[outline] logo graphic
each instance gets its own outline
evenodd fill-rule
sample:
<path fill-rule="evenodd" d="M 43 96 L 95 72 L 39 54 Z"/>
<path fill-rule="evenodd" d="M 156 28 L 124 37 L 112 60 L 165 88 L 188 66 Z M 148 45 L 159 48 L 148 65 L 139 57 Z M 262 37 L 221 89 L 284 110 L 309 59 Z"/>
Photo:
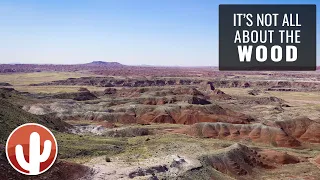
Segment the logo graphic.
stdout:
<path fill-rule="evenodd" d="M 54 136 L 51 131 L 47 128 L 41 125 L 34 123 L 27 123 L 16 128 L 10 135 L 7 141 L 6 146 L 6 155 L 9 162 L 14 169 L 23 174 L 28 175 L 38 175 L 48 170 L 53 164 L 56 159 L 58 149 L 56 140 Z"/>
<path fill-rule="evenodd" d="M 281 70 L 290 71 L 294 70 L 305 71 L 316 71 L 316 5 L 219 5 L 219 70 L 268 70 L 272 71 Z"/>

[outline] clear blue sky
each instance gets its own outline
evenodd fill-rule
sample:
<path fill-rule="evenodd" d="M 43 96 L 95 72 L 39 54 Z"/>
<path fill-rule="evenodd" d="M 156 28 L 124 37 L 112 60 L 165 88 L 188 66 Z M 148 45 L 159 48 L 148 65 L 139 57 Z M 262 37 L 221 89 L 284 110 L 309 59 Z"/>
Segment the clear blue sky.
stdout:
<path fill-rule="evenodd" d="M 0 63 L 35 63 L 68 64 L 85 63 L 96 60 L 107 61 L 116 61 L 124 64 L 135 65 L 149 64 L 147 65 L 213 66 L 218 65 L 218 4 L 261 3 L 296 3 L 308 3 L 317 4 L 317 0 L 267 0 L 261 1 L 251 0 L 152 0 L 38 0 L 0 0 Z"/>

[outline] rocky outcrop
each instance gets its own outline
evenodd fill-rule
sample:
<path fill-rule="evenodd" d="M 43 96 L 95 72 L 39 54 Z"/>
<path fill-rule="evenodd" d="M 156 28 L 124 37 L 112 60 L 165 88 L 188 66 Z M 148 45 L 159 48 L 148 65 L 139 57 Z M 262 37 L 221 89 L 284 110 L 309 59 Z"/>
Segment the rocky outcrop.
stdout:
<path fill-rule="evenodd" d="M 81 135 L 86 134 L 91 134 L 100 135 L 105 131 L 105 127 L 104 127 L 101 125 L 74 125 L 69 131 L 72 133 Z"/>
<path fill-rule="evenodd" d="M 212 103 L 204 98 L 196 96 L 191 96 L 193 97 L 187 97 L 187 101 L 189 104 L 193 104 L 204 105 L 210 104 Z"/>
<path fill-rule="evenodd" d="M 207 82 L 206 85 L 207 83 L 206 87 L 207 85 L 206 90 L 209 91 L 214 91 L 215 89 L 214 84 L 213 86 L 213 82 Z"/>
<path fill-rule="evenodd" d="M 274 168 L 279 164 L 284 164 L 297 163 L 299 162 L 298 158 L 281 152 L 273 151 L 264 151 L 259 149 L 253 148 L 248 147 L 244 145 L 236 143 L 236 144 L 226 148 L 214 154 L 210 155 L 202 156 L 201 161 L 217 170 L 221 172 L 232 176 L 238 178 L 243 176 L 244 177 L 254 174 L 254 169 L 270 169 Z"/>
<path fill-rule="evenodd" d="M 177 155 L 173 155 L 172 157 L 172 161 L 165 164 L 154 166 L 142 168 L 139 167 L 139 168 L 129 173 L 129 178 L 142 177 L 150 177 L 147 179 L 175 179 L 186 172 L 194 169 L 201 168 L 202 166 L 200 162 L 198 160 L 184 157 L 181 157 Z"/>

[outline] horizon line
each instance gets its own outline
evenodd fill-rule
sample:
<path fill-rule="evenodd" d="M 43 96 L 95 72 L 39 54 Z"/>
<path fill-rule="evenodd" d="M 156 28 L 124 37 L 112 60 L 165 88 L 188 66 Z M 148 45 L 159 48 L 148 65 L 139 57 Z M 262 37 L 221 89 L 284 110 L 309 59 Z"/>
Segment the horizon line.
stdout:
<path fill-rule="evenodd" d="M 192 66 L 184 65 L 147 65 L 149 64 L 133 65 L 124 64 L 114 61 L 101 61 L 99 62 L 108 63 L 119 63 L 120 66 L 129 66 L 152 67 L 173 67 L 190 68 L 192 67 L 197 68 L 206 67 L 217 68 L 220 66 L 216 65 L 217 66 L 209 65 Z M 88 63 L 68 64 L 61 64 L 45 63 L 41 64 L 43 63 L 0 63 L 0 65 L 37 65 L 42 66 L 46 65 L 61 66 L 68 66 L 85 65 L 91 65 L 89 64 L 95 61 L 93 61 Z M 96 66 L 98 66 L 97 64 Z M 106 66 L 108 66 L 107 64 Z"/>

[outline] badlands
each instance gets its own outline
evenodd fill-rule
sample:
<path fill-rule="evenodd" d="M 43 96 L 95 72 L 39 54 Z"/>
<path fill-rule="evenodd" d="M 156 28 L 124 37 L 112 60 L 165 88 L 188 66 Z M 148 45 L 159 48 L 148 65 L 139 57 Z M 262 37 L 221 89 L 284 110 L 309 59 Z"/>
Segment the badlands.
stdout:
<path fill-rule="evenodd" d="M 29 179 L 174 179 L 223 179 L 266 179 L 320 179 L 320 75 L 318 71 L 314 72 L 221 72 L 212 67 L 196 67 L 192 68 L 172 67 L 150 67 L 126 66 L 116 63 L 93 62 L 88 64 L 78 65 L 0 65 L 0 177 L 7 179 L 25 179 L 24 176 L 14 171 L 7 161 L 4 150 L 7 137 L 14 128 L 27 122 L 36 122 L 44 125 L 52 130 L 58 142 L 58 159 L 52 168 L 44 174 Z"/>

